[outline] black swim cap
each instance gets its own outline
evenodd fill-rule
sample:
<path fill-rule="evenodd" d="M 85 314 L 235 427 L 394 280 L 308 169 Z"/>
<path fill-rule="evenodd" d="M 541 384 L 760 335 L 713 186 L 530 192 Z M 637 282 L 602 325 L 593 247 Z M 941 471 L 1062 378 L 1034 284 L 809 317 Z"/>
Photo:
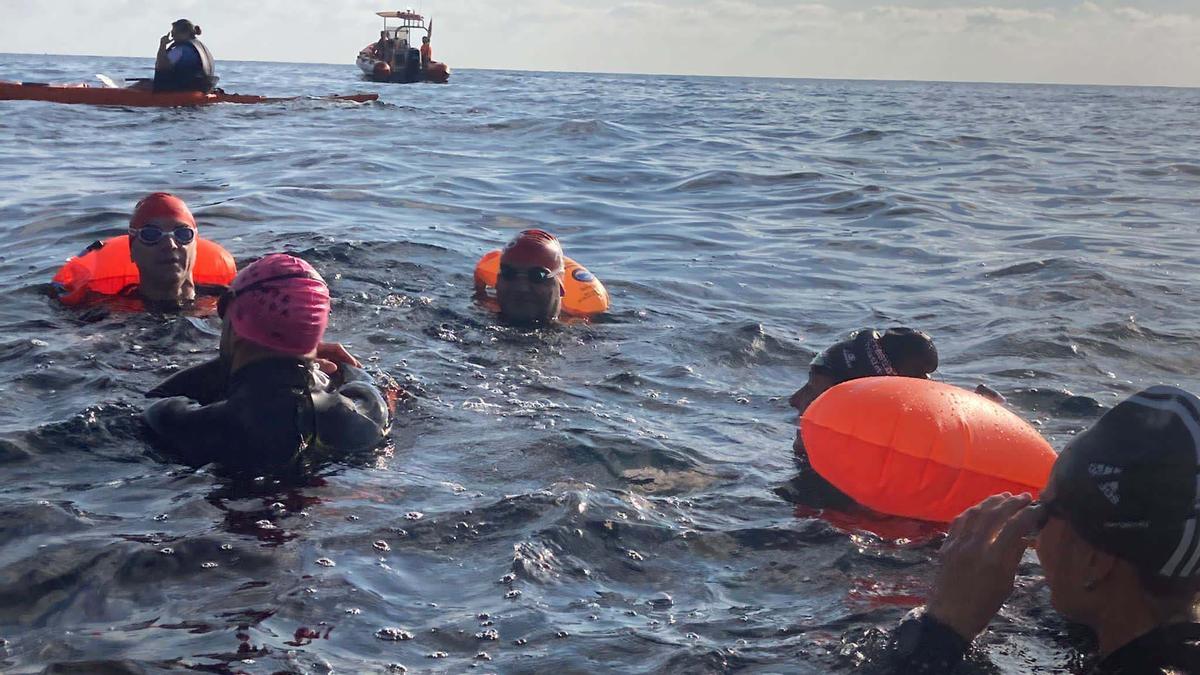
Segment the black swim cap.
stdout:
<path fill-rule="evenodd" d="M 931 338 L 923 332 L 904 327 L 889 329 L 883 333 L 870 329 L 862 329 L 851 334 L 847 340 L 837 343 L 816 357 L 810 366 L 831 375 L 841 381 L 874 376 L 893 376 L 924 377 L 936 370 L 938 363 L 938 354 Z"/>
<path fill-rule="evenodd" d="M 1050 481 L 1052 489 L 1048 505 L 1067 519 L 1085 541 L 1133 564 L 1142 573 L 1159 579 L 1182 580 L 1200 576 L 1200 529 L 1197 522 L 1200 470 L 1200 398 L 1175 387 L 1157 386 L 1141 392 L 1120 403 L 1065 447 L 1055 464 Z"/>

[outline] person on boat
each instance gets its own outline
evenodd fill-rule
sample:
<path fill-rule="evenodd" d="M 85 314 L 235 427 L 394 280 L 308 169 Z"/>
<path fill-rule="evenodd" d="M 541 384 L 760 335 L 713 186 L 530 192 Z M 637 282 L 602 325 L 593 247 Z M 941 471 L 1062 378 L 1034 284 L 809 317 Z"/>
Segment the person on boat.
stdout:
<path fill-rule="evenodd" d="M 563 286 L 562 279 L 565 269 L 562 245 L 554 235 L 539 229 L 521 231 L 502 249 L 495 286 L 500 317 L 510 324 L 525 326 L 547 325 L 558 319 L 562 307 Z"/>
<path fill-rule="evenodd" d="M 96 299 L 111 296 L 140 303 L 139 309 L 155 311 L 176 311 L 194 306 L 199 297 L 218 297 L 233 278 L 236 271 L 232 257 L 216 244 L 199 238 L 196 220 L 183 200 L 169 193 L 155 192 L 138 201 L 130 218 L 128 234 L 92 244 L 79 257 L 71 258 L 56 275 L 52 285 L 58 300 L 68 305 L 92 304 Z"/>
<path fill-rule="evenodd" d="M 422 45 L 420 49 L 420 54 L 422 69 L 427 68 L 432 61 L 432 51 L 430 38 L 428 35 L 422 37 Z"/>
<path fill-rule="evenodd" d="M 189 464 L 202 465 L 214 462 L 230 470 L 294 470 L 342 454 L 373 449 L 385 439 L 390 425 L 390 409 L 384 395 L 341 345 L 322 343 L 330 312 L 330 293 L 324 280 L 309 263 L 287 254 L 271 254 L 242 269 L 218 306 L 223 323 L 218 357 L 178 373 L 148 392 L 146 396 L 159 399 L 144 410 L 144 419 L 167 451 Z"/>
<path fill-rule="evenodd" d="M 198 38 L 202 29 L 187 19 L 179 19 L 172 24 L 171 32 L 161 38 L 156 60 L 153 84 L 153 92 L 197 91 L 207 93 L 213 90 L 218 80 L 215 71 L 213 57 L 207 48 Z"/>
<path fill-rule="evenodd" d="M 1200 625 L 1194 619 L 1200 588 L 1200 530 L 1196 529 L 1200 494 L 1200 398 L 1175 387 L 1156 386 L 1122 401 L 1066 446 L 1057 459 L 1039 504 L 1026 495 L 992 497 L 958 517 L 941 547 L 939 568 L 925 606 L 913 611 L 893 633 L 886 663 L 898 674 L 951 673 L 974 638 L 982 633 L 1013 591 L 1016 570 L 1031 542 L 1041 563 L 1053 607 L 1069 620 L 1089 627 L 1097 635 L 1098 653 L 1088 672 L 1096 674 L 1200 673 Z"/>

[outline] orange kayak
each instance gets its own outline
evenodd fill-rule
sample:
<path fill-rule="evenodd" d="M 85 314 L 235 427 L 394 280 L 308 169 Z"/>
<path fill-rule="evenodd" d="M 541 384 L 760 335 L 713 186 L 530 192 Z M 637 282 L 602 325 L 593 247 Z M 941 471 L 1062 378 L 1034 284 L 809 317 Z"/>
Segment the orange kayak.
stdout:
<path fill-rule="evenodd" d="M 311 98 L 317 100 L 364 102 L 378 100 L 378 94 L 333 95 L 322 97 L 270 97 L 222 93 L 180 92 L 159 93 L 123 88 L 94 87 L 84 84 L 51 85 L 36 83 L 0 82 L 0 100 L 28 100 L 75 104 L 140 107 L 174 107 L 208 105 L 219 103 L 251 104 L 276 102 Z"/>

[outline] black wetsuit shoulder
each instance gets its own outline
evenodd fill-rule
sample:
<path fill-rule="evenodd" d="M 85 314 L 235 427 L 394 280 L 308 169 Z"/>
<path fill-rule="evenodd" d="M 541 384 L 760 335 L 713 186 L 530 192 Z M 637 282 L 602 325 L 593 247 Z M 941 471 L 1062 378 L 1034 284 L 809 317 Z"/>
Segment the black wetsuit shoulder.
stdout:
<path fill-rule="evenodd" d="M 341 367 L 351 380 L 337 386 L 306 359 L 280 358 L 251 363 L 224 379 L 220 361 L 211 361 L 177 374 L 149 392 L 151 396 L 169 396 L 149 405 L 143 416 L 167 449 L 187 463 L 200 465 L 215 462 L 228 468 L 257 470 L 298 466 L 309 461 L 372 448 L 384 440 L 390 420 L 386 402 L 365 373 L 346 365 Z"/>
<path fill-rule="evenodd" d="M 187 397 L 205 406 L 226 398 L 229 380 L 228 367 L 225 361 L 219 358 L 214 359 L 180 371 L 150 390 L 144 395 L 149 398 Z"/>
<path fill-rule="evenodd" d="M 1125 645 L 1102 660 L 1090 671 L 1091 675 L 1134 675 L 1172 673 L 1200 675 L 1200 623 L 1181 623 L 1158 628 Z"/>
<path fill-rule="evenodd" d="M 1088 675 L 1133 675 L 1200 674 L 1200 624 L 1186 623 L 1160 627 L 1123 646 L 1098 662 L 1088 671 Z M 952 673 L 962 660 L 970 644 L 953 630 L 924 613 L 922 608 L 910 613 L 893 632 L 888 658 L 889 672 L 919 675 L 940 675 Z"/>
<path fill-rule="evenodd" d="M 798 432 L 793 448 L 795 465 L 798 474 L 775 489 L 776 494 L 794 504 L 814 509 L 827 509 L 844 510 L 856 507 L 855 501 L 821 476 L 812 467 Z"/>

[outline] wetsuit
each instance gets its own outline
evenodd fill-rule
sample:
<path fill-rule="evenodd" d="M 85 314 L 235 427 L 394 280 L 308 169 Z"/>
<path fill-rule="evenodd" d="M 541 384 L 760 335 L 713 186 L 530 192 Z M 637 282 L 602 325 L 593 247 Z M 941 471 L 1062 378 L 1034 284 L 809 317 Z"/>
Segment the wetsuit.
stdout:
<path fill-rule="evenodd" d="M 204 44 L 197 39 L 175 42 L 167 51 L 167 57 L 172 64 L 170 69 L 165 71 L 156 70 L 153 85 L 154 92 L 192 91 L 211 92 L 219 78 L 215 74 L 214 62 L 211 54 Z"/>
<path fill-rule="evenodd" d="M 833 509 L 843 511 L 857 507 L 856 502 L 817 473 L 812 467 L 797 429 L 797 437 L 794 443 L 794 458 L 798 474 L 776 489 L 777 494 L 790 502 L 814 509 Z"/>
<path fill-rule="evenodd" d="M 1200 623 L 1183 623 L 1158 628 L 1128 643 L 1094 664 L 1087 672 L 1091 675 L 1148 675 L 1164 673 L 1200 674 Z M 961 661 L 969 643 L 952 629 L 926 615 L 920 610 L 916 610 L 893 632 L 889 665 L 893 672 L 916 675 L 938 675 L 952 672 Z"/>
<path fill-rule="evenodd" d="M 180 372 L 147 393 L 148 397 L 161 398 L 146 409 L 143 417 L 168 450 L 188 464 L 199 465 L 215 462 L 229 469 L 271 469 L 301 468 L 309 462 L 374 448 L 385 439 L 390 423 L 388 404 L 366 371 L 340 363 L 337 383 L 319 370 L 311 359 L 282 357 L 253 362 L 229 376 L 224 362 L 220 358 Z"/>

